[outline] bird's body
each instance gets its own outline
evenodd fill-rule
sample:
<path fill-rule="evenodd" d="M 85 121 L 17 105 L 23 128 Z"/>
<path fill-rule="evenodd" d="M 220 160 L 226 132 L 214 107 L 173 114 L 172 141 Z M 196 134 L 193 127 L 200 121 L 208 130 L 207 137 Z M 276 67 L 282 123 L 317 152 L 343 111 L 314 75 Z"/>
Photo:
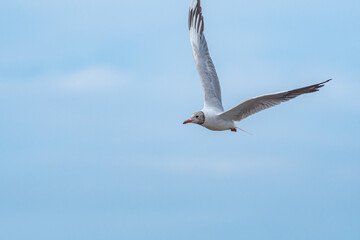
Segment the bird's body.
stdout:
<path fill-rule="evenodd" d="M 234 121 L 240 121 L 253 114 L 294 98 L 300 95 L 318 91 L 324 84 L 331 80 L 309 86 L 288 91 L 265 95 L 253 98 L 248 100 L 229 110 L 224 111 L 222 104 L 220 84 L 218 78 L 214 65 L 210 56 L 206 40 L 204 34 L 204 22 L 202 14 L 202 10 L 200 4 L 200 0 L 192 0 L 190 5 L 189 14 L 189 21 L 190 41 L 192 46 L 192 50 L 197 69 L 200 76 L 204 94 L 204 106 L 202 110 L 192 115 L 184 124 L 191 123 L 198 124 L 208 129 L 215 131 L 219 131 L 230 130 L 236 132 L 237 128 Z"/>
<path fill-rule="evenodd" d="M 219 113 L 210 108 L 206 108 L 202 109 L 203 114 L 204 112 L 205 118 L 205 122 L 201 125 L 204 127 L 210 130 L 217 131 L 222 131 L 232 129 L 236 129 L 236 125 L 235 125 L 234 121 L 230 120 L 222 119 L 224 118 L 219 117 Z"/>

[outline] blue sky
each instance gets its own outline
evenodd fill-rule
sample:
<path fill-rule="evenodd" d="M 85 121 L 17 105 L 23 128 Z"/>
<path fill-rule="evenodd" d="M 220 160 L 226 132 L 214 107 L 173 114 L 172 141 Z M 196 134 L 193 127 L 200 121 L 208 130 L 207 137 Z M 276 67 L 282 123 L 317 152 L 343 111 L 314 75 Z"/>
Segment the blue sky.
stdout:
<path fill-rule="evenodd" d="M 140 1 L 89 0 L 85 1 L 5 0 L 0 10 L 0 131 L 0 239 L 150 239 L 360 239 L 360 99 L 359 95 L 360 15 L 360 1 L 227 1 L 221 4 L 214 0 L 202 0 L 207 41 L 221 82 L 225 108 L 230 108 L 248 98 L 267 93 L 300 87 L 333 78 L 320 92 L 304 96 L 253 116 L 238 124 L 251 133 L 212 132 L 198 126 L 181 124 L 192 113 L 202 108 L 202 90 L 192 57 L 187 26 L 187 12 L 190 1 Z"/>

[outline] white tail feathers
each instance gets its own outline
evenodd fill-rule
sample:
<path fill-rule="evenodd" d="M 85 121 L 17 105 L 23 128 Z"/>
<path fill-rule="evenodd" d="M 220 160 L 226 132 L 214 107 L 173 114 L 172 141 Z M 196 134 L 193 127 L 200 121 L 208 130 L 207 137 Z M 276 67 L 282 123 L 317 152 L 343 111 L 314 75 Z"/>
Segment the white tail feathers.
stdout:
<path fill-rule="evenodd" d="M 241 131 L 246 133 L 250 135 L 254 135 L 246 131 L 245 130 L 238 127 L 235 127 L 240 130 L 241 130 Z"/>

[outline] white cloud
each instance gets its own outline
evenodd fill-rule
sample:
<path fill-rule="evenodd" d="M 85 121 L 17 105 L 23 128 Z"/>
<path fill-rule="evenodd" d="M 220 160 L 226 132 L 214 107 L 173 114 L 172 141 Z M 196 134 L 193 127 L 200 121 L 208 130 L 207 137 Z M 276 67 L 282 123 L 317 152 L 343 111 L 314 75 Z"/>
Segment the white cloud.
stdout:
<path fill-rule="evenodd" d="M 29 78 L 12 79 L 4 81 L 0 81 L 0 92 L 4 95 L 15 95 L 19 94 L 24 95 L 31 95 L 45 93 L 85 93 L 92 92 L 90 93 L 98 92 L 102 93 L 105 92 L 123 90 L 130 77 L 127 75 L 115 69 L 107 67 L 89 67 L 86 68 L 66 73 L 63 72 L 59 73 L 51 73 Z"/>
<path fill-rule="evenodd" d="M 244 177 L 250 176 L 269 175 L 285 173 L 291 172 L 292 167 L 291 165 L 291 161 L 287 161 L 283 159 L 270 159 L 263 160 L 255 159 L 232 159 L 220 157 L 218 158 L 200 158 L 186 157 L 178 158 L 180 157 L 173 158 L 169 157 L 169 158 L 153 160 L 150 162 L 146 161 L 139 164 L 142 166 L 148 168 L 152 168 L 174 174 L 187 175 L 202 175 L 225 176 L 240 176 Z"/>
<path fill-rule="evenodd" d="M 69 91 L 79 92 L 88 91 L 105 91 L 109 90 L 118 89 L 122 87 L 125 82 L 126 77 L 118 71 L 114 69 L 99 67 L 83 69 L 61 77 L 57 79 L 57 83 L 60 88 Z"/>

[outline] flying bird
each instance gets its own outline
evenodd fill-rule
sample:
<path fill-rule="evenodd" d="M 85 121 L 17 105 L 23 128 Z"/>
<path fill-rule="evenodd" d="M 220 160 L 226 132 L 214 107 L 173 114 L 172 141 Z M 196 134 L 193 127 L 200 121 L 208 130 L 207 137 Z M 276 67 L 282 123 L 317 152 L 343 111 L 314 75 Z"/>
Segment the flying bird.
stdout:
<path fill-rule="evenodd" d="M 183 122 L 183 124 L 194 123 L 214 131 L 219 131 L 230 130 L 234 132 L 238 129 L 242 130 L 235 125 L 235 121 L 240 121 L 258 112 L 287 101 L 303 94 L 317 92 L 326 83 L 332 79 L 320 83 L 309 86 L 288 91 L 265 95 L 249 99 L 229 110 L 224 111 L 222 103 L 220 85 L 214 65 L 210 56 L 206 40 L 204 34 L 204 22 L 200 0 L 192 0 L 189 11 L 189 22 L 190 40 L 192 48 L 192 51 L 198 73 L 199 73 L 203 89 L 204 97 L 204 106 L 202 110 L 193 114 L 189 119 Z"/>

